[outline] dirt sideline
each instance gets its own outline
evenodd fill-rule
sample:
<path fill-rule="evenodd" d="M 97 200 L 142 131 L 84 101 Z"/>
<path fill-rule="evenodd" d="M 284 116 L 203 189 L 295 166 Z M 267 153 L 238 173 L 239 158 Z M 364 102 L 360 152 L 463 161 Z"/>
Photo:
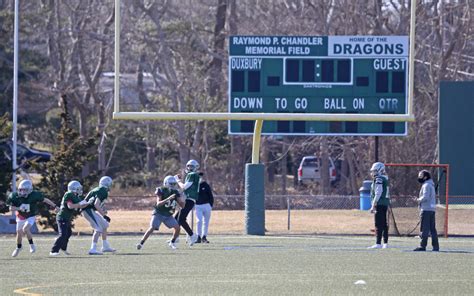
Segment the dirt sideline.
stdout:
<path fill-rule="evenodd" d="M 354 210 L 292 210 L 290 216 L 290 230 L 288 230 L 288 214 L 286 210 L 267 210 L 265 213 L 265 226 L 268 234 L 345 234 L 370 235 L 373 228 L 373 216 L 366 211 Z M 131 233 L 144 232 L 148 227 L 151 215 L 151 211 L 130 211 L 110 211 L 108 213 L 112 220 L 109 231 L 113 233 Z M 245 234 L 245 211 L 213 211 L 209 231 L 212 234 Z M 461 235 L 474 235 L 472 220 L 474 210 L 454 211 L 450 216 L 449 233 Z M 85 233 L 90 233 L 91 229 L 84 218 L 78 217 L 75 221 L 75 227 L 74 232 Z M 411 219 L 413 226 L 416 226 L 417 218 L 416 213 L 412 213 L 416 216 Z M 159 232 L 171 233 L 166 227 L 162 227 Z M 440 222 L 438 228 L 444 227 Z"/>

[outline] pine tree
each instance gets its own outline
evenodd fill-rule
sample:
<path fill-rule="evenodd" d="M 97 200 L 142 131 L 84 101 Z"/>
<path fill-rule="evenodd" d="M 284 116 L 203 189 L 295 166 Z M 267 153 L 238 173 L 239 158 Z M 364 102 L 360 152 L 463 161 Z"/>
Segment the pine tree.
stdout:
<path fill-rule="evenodd" d="M 68 107 L 67 96 L 63 95 L 61 98 L 61 105 L 62 109 L 61 118 L 61 126 L 57 138 L 59 146 L 57 150 L 54 154 L 52 160 L 45 164 L 39 164 L 37 167 L 41 173 L 42 177 L 40 183 L 35 187 L 39 190 L 55 203 L 59 206 L 65 192 L 67 191 L 67 184 L 72 180 L 77 180 L 82 184 L 90 182 L 90 178 L 96 178 L 91 174 L 83 180 L 81 174 L 83 166 L 94 157 L 93 151 L 90 149 L 95 146 L 95 140 L 91 138 L 84 140 L 73 126 Z M 42 207 L 40 211 L 41 216 L 40 225 L 57 229 L 55 220 L 57 215 L 49 211 L 48 207 Z"/>
<path fill-rule="evenodd" d="M 0 156 L 0 213 L 5 213 L 9 211 L 9 208 L 5 204 L 6 199 L 7 197 L 7 193 L 10 189 L 12 174 L 11 162 L 4 154 L 3 156 L 4 151 L 0 150 L 1 155 Z M 8 140 L 11 134 L 11 123 L 9 119 L 9 113 L 5 113 L 4 115 L 0 117 L 0 141 L 4 141 Z"/>

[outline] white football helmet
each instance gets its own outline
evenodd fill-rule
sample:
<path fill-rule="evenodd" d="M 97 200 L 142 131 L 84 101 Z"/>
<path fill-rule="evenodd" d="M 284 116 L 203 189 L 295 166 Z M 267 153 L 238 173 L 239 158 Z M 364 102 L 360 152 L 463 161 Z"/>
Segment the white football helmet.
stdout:
<path fill-rule="evenodd" d="M 111 178 L 108 176 L 105 176 L 101 177 L 101 178 L 99 182 L 99 186 L 103 187 L 107 187 L 105 188 L 110 189 L 112 185 L 112 178 Z"/>
<path fill-rule="evenodd" d="M 164 187 L 171 189 L 176 189 L 177 187 L 177 182 L 174 176 L 168 175 L 170 176 L 166 176 L 163 182 Z"/>
<path fill-rule="evenodd" d="M 68 191 L 69 191 L 76 194 L 77 195 L 82 195 L 83 191 L 83 188 L 80 182 L 74 180 L 68 183 Z"/>
<path fill-rule="evenodd" d="M 385 166 L 384 164 L 380 162 L 377 162 L 373 164 L 370 170 L 372 177 L 376 177 L 378 176 L 385 175 Z"/>
<path fill-rule="evenodd" d="M 33 186 L 31 181 L 29 180 L 24 180 L 20 182 L 18 189 L 18 195 L 21 197 L 27 197 L 33 190 Z"/>
<path fill-rule="evenodd" d="M 192 159 L 193 160 L 189 160 L 186 165 L 186 171 L 189 172 L 196 172 L 199 168 L 200 166 L 198 162 L 197 161 Z"/>

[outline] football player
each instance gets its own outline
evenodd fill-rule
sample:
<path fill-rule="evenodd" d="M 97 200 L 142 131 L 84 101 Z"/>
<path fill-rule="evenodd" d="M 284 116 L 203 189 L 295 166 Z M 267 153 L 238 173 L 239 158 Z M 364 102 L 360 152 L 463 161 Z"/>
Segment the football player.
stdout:
<path fill-rule="evenodd" d="M 112 185 L 112 179 L 107 176 L 103 176 L 99 181 L 99 186 L 91 190 L 86 196 L 85 200 L 91 204 L 82 210 L 82 214 L 90 224 L 94 231 L 92 238 L 91 248 L 88 253 L 90 255 L 102 255 L 103 252 L 115 252 L 116 250 L 111 247 L 107 239 L 107 231 L 111 219 L 107 216 L 107 212 L 104 206 L 105 202 L 108 197 L 108 193 Z M 97 250 L 97 243 L 100 236 L 102 236 L 103 243 L 101 252 Z"/>
<path fill-rule="evenodd" d="M 212 209 L 214 200 L 212 189 L 206 181 L 202 180 L 200 182 L 199 195 L 195 206 L 196 208 L 197 228 L 198 239 L 197 239 L 196 243 L 209 243 L 208 238 L 207 240 L 208 229 L 210 222 Z"/>
<path fill-rule="evenodd" d="M 56 217 L 58 228 L 59 235 L 55 241 L 49 256 L 58 256 L 60 249 L 66 255 L 71 255 L 67 250 L 69 239 L 72 233 L 71 223 L 73 216 L 75 212 L 86 207 L 91 204 L 82 199 L 83 189 L 82 185 L 77 181 L 72 181 L 68 183 L 68 191 L 64 195 L 61 202 L 59 212 Z M 94 201 L 91 198 L 90 201 Z"/>
<path fill-rule="evenodd" d="M 12 212 L 16 211 L 16 238 L 17 246 L 11 255 L 16 258 L 22 249 L 22 239 L 24 235 L 26 235 L 30 246 L 30 253 L 34 253 L 36 250 L 31 231 L 31 227 L 34 225 L 36 216 L 38 213 L 38 202 L 44 202 L 57 211 L 60 209 L 49 199 L 44 197 L 42 192 L 34 191 L 32 183 L 30 180 L 24 180 L 19 183 L 18 192 L 14 192 L 10 194 L 6 202 Z"/>
<path fill-rule="evenodd" d="M 185 198 L 185 205 L 175 216 L 180 226 L 182 226 L 185 230 L 188 235 L 187 238 L 188 245 L 191 246 L 196 242 L 198 237 L 196 233 L 195 235 L 186 220 L 188 215 L 192 210 L 198 197 L 199 193 L 199 189 L 200 177 L 198 171 L 199 167 L 199 163 L 195 160 L 189 160 L 186 165 L 185 173 L 186 173 L 184 184 L 180 179 L 180 175 L 176 175 L 175 177 L 180 188 L 184 191 Z"/>
<path fill-rule="evenodd" d="M 184 208 L 185 202 L 180 197 L 179 191 L 177 189 L 177 182 L 174 176 L 166 176 L 163 182 L 163 186 L 156 188 L 155 194 L 157 197 L 157 201 L 153 211 L 152 217 L 150 222 L 150 226 L 145 233 L 141 241 L 135 246 L 138 250 L 142 249 L 144 244 L 148 238 L 153 232 L 154 230 L 158 230 L 162 222 L 169 228 L 173 228 L 173 236 L 169 243 L 169 247 L 172 249 L 177 249 L 176 244 L 180 229 L 179 224 L 173 216 L 177 205 Z"/>
<path fill-rule="evenodd" d="M 371 194 L 372 204 L 370 212 L 375 214 L 374 216 L 376 232 L 376 243 L 369 248 L 373 249 L 386 248 L 388 247 L 388 235 L 387 212 L 390 204 L 389 193 L 389 185 L 388 176 L 386 175 L 384 163 L 377 162 L 372 165 L 370 172 L 373 179 L 371 187 Z M 382 236 L 384 241 L 383 245 L 381 244 Z"/>

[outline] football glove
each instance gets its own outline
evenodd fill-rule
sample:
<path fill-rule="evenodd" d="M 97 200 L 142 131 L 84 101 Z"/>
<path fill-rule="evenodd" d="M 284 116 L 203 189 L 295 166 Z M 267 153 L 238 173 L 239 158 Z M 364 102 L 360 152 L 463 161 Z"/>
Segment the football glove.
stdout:
<path fill-rule="evenodd" d="M 111 220 L 110 217 L 109 217 L 106 215 L 103 216 L 103 217 L 106 221 L 110 223 Z"/>

